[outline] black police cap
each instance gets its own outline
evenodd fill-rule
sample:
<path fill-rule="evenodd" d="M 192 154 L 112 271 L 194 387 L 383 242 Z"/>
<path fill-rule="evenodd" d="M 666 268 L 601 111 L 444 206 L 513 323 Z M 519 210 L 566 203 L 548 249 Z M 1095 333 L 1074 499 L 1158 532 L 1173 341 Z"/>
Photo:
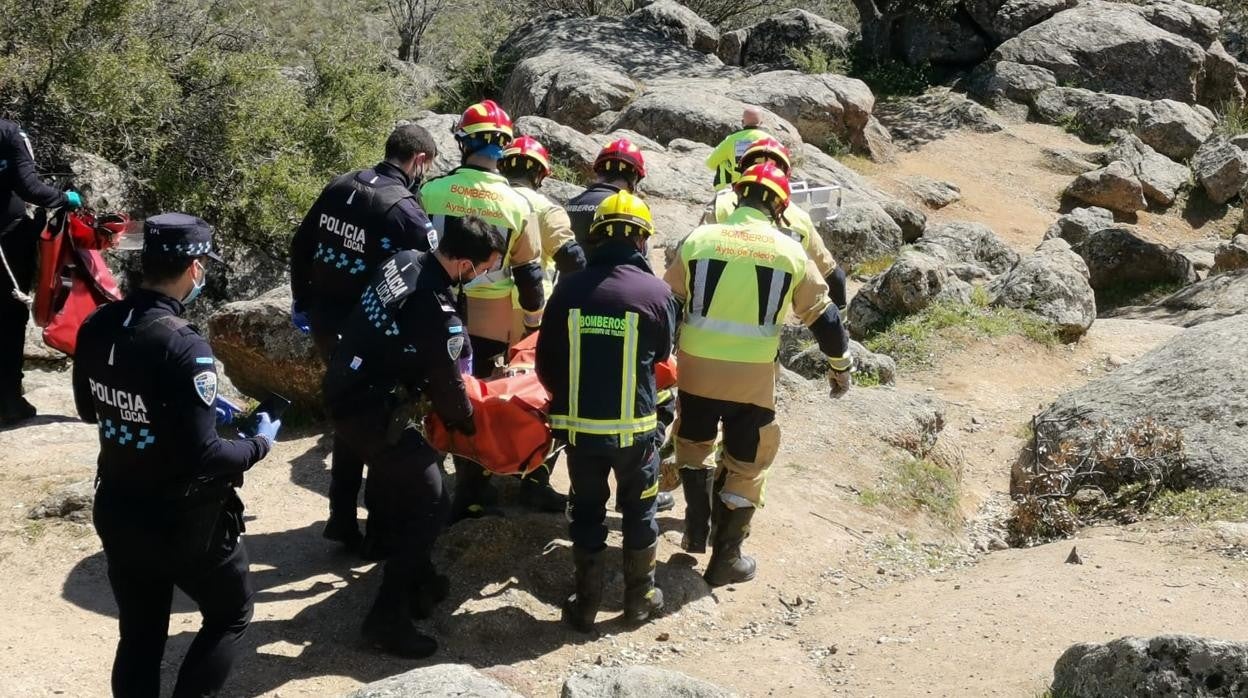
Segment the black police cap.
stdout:
<path fill-rule="evenodd" d="M 215 250 L 212 242 L 213 228 L 205 221 L 197 217 L 181 213 L 165 213 L 147 218 L 144 223 L 144 252 L 161 254 L 176 257 L 198 257 L 205 256 L 220 262 L 222 260 Z"/>

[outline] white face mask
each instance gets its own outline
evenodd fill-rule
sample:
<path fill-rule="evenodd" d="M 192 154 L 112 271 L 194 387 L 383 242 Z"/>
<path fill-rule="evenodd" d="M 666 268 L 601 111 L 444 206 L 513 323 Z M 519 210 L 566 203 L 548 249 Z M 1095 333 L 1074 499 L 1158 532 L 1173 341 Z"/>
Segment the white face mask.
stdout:
<path fill-rule="evenodd" d="M 192 267 L 199 267 L 200 271 L 200 275 L 197 280 L 193 275 L 193 286 L 190 292 L 181 301 L 184 306 L 188 306 L 198 298 L 206 285 L 206 271 L 203 266 L 199 261 L 194 261 Z"/>

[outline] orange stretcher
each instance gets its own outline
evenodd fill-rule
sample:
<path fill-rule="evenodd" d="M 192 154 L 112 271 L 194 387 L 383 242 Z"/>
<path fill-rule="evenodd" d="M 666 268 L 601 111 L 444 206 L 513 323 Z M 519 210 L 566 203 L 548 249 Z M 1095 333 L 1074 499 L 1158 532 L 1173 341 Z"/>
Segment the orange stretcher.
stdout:
<path fill-rule="evenodd" d="M 37 326 L 43 328 L 43 339 L 46 345 L 71 356 L 75 353 L 78 330 L 86 319 L 99 305 L 122 299 L 122 293 L 102 254 L 102 250 L 112 247 L 129 225 L 129 219 L 121 215 L 98 216 L 86 211 L 60 213 L 52 217 L 40 235 L 38 242 L 38 270 L 33 302 L 33 314 Z"/>
<path fill-rule="evenodd" d="M 425 419 L 425 431 L 430 444 L 439 451 L 467 458 L 478 463 L 491 472 L 502 475 L 525 475 L 539 467 L 551 453 L 553 440 L 548 421 L 550 397 L 533 370 L 535 359 L 537 336 L 536 332 L 509 349 L 506 370 L 510 374 L 485 381 L 465 374 L 463 378 L 467 395 L 474 409 L 476 432 L 473 436 L 447 430 L 441 418 L 431 412 Z M 656 383 L 659 391 L 675 386 L 676 370 L 674 357 L 656 366 Z"/>

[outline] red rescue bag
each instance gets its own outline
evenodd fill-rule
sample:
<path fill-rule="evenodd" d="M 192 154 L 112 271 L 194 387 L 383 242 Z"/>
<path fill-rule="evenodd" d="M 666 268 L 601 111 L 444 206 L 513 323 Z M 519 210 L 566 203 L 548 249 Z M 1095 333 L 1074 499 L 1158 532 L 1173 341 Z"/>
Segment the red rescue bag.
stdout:
<path fill-rule="evenodd" d="M 120 300 L 122 295 L 116 280 L 106 264 L 101 251 L 113 245 L 128 226 L 128 218 L 118 215 L 97 217 L 87 211 L 62 213 L 50 219 L 41 234 L 38 243 L 39 258 L 33 310 L 36 325 L 43 328 L 43 340 L 48 346 L 72 356 L 76 348 L 77 333 L 82 324 L 95 308 L 105 303 Z"/>
<path fill-rule="evenodd" d="M 463 378 L 467 395 L 473 407 L 476 433 L 470 437 L 458 432 L 449 431 L 437 413 L 428 415 L 425 421 L 426 437 L 436 450 L 464 457 L 477 462 L 491 472 L 503 475 L 527 474 L 541 465 L 551 450 L 552 439 L 546 416 L 549 408 L 550 397 L 533 372 L 484 381 L 465 374 Z"/>

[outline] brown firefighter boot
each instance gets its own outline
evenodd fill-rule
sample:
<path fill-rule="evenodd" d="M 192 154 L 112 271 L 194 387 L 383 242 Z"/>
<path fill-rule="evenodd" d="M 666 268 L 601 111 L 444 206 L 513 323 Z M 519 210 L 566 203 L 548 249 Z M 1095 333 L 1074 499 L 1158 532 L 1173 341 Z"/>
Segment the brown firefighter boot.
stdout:
<path fill-rule="evenodd" d="M 576 629 L 587 633 L 592 631 L 595 619 L 602 602 L 602 590 L 604 582 L 605 570 L 603 557 L 605 551 L 589 552 L 582 548 L 574 546 L 573 553 L 575 568 L 575 593 L 568 598 L 563 608 L 562 619 Z"/>
<path fill-rule="evenodd" d="M 686 469 L 680 469 L 680 474 L 686 505 L 684 533 L 682 537 L 681 546 L 685 551 L 692 553 L 705 553 L 710 528 L 711 500 L 712 471 L 708 469 Z"/>
<path fill-rule="evenodd" d="M 713 505 L 712 555 L 703 578 L 710 586 L 715 587 L 750 581 L 756 576 L 756 564 L 754 558 L 741 554 L 741 545 L 748 536 L 750 523 L 755 511 L 755 507 L 743 507 L 731 509 L 716 495 Z"/>
<path fill-rule="evenodd" d="M 633 623 L 642 623 L 659 615 L 663 608 L 664 604 L 662 591 L 655 586 L 655 567 L 657 552 L 657 541 L 643 550 L 623 550 L 623 570 L 625 585 L 625 596 L 624 611 L 626 619 Z"/>

